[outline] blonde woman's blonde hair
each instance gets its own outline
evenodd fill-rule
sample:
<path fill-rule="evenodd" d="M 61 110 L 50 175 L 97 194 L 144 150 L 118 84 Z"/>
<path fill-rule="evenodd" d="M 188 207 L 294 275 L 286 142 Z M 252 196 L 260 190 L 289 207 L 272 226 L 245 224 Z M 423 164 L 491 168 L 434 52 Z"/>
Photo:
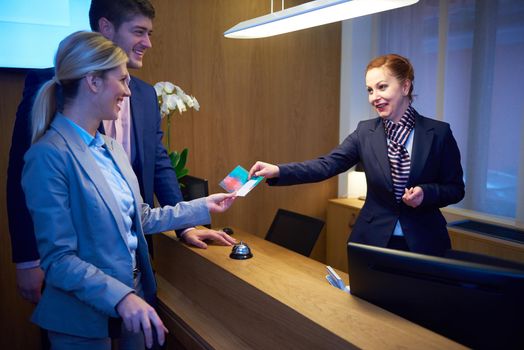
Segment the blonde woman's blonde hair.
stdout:
<path fill-rule="evenodd" d="M 45 132 L 51 123 L 57 111 L 57 106 L 61 107 L 77 95 L 79 84 L 82 78 L 89 74 L 102 75 L 107 71 L 126 63 L 128 59 L 126 54 L 122 49 L 99 33 L 93 32 L 80 31 L 72 34 L 61 41 L 55 56 L 55 76 L 41 87 L 36 96 L 31 113 L 32 135 L 32 143 L 36 142 Z"/>

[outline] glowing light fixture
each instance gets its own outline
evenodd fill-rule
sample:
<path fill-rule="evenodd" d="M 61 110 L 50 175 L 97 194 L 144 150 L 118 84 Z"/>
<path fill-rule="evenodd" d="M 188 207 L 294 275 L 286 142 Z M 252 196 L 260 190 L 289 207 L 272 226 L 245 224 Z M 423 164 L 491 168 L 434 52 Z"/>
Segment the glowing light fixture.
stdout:
<path fill-rule="evenodd" d="M 242 22 L 227 30 L 224 34 L 225 37 L 239 39 L 246 39 L 267 37 L 348 19 L 384 11 L 406 6 L 411 5 L 418 2 L 420 0 L 314 0 L 285 10 L 282 4 L 282 10 L 259 17 Z M 273 0 L 270 7 L 273 8 Z"/>

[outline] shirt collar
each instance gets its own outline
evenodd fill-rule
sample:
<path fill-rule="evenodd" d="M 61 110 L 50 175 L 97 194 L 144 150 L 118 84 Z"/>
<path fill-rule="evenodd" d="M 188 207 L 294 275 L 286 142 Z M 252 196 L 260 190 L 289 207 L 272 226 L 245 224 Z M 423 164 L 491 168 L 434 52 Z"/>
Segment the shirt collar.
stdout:
<path fill-rule="evenodd" d="M 58 113 L 56 118 L 62 118 L 66 120 L 74 129 L 80 137 L 88 147 L 94 146 L 95 147 L 100 147 L 104 146 L 105 142 L 102 136 L 97 129 L 96 133 L 94 137 L 85 130 L 69 118 L 66 117 L 59 113 Z"/>

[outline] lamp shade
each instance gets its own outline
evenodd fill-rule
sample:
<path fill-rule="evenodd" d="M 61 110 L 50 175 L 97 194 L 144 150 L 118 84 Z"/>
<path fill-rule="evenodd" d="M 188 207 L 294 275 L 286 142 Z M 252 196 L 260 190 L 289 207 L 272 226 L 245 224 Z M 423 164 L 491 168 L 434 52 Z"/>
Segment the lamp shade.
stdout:
<path fill-rule="evenodd" d="M 420 0 L 315 0 L 293 7 L 242 22 L 236 25 L 225 32 L 224 36 L 229 38 L 244 39 L 259 38 L 272 36 L 321 25 L 366 15 L 410 5 L 418 2 Z"/>
<path fill-rule="evenodd" d="M 367 191 L 367 184 L 365 174 L 366 173 L 357 170 L 353 171 L 349 171 L 347 179 L 347 188 L 348 192 L 346 196 L 354 198 L 364 199 Z"/>

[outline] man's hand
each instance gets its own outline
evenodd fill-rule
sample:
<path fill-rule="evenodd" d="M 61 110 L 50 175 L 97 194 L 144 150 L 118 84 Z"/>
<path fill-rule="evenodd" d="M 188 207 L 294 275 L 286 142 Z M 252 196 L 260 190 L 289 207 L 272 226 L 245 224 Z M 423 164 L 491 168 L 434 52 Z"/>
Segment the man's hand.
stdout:
<path fill-rule="evenodd" d="M 418 186 L 407 189 L 406 187 L 404 195 L 402 196 L 402 200 L 405 204 L 414 208 L 418 207 L 422 202 L 424 197 L 424 194 L 422 188 Z"/>
<path fill-rule="evenodd" d="M 229 246 L 237 243 L 236 239 L 235 239 L 222 231 L 218 231 L 209 229 L 193 229 L 186 232 L 183 237 L 184 240 L 187 244 L 195 246 L 199 248 L 206 249 L 207 245 L 203 240 L 210 240 L 214 243 L 220 245 Z"/>
<path fill-rule="evenodd" d="M 264 176 L 264 177 L 269 179 L 270 178 L 279 177 L 280 171 L 279 167 L 275 165 L 268 163 L 257 161 L 251 168 L 249 172 L 249 179 L 253 176 Z"/>
<path fill-rule="evenodd" d="M 153 336 L 152 327 L 154 327 L 156 332 L 159 345 L 163 345 L 165 340 L 165 335 L 168 331 L 159 317 L 154 308 L 149 305 L 142 299 L 133 293 L 127 295 L 117 304 L 116 309 L 118 313 L 122 318 L 125 326 L 127 330 L 136 333 L 143 331 L 147 348 L 151 348 L 153 345 Z"/>
<path fill-rule="evenodd" d="M 44 273 L 40 267 L 33 267 L 35 268 L 21 269 L 16 269 L 16 278 L 18 291 L 21 296 L 26 300 L 34 304 L 38 303 L 41 297 L 41 293 L 44 277 Z"/>

